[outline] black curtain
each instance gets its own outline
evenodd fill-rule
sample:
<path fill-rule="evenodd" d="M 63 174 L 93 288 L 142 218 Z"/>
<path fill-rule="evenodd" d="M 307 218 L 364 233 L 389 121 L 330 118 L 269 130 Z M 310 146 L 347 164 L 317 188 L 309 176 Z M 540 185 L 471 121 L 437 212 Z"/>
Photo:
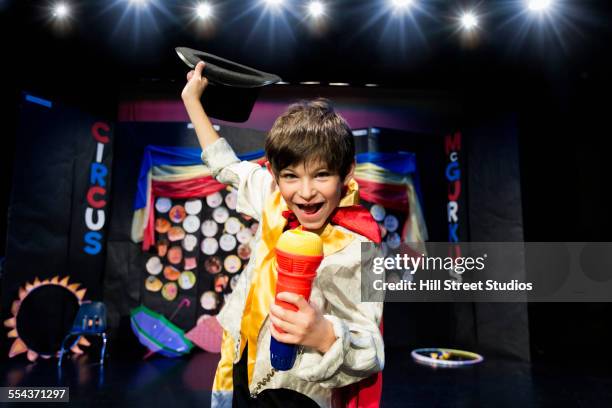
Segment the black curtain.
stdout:
<path fill-rule="evenodd" d="M 108 224 L 108 209 L 111 195 L 110 174 L 112 158 L 113 130 L 110 121 L 72 108 L 24 94 L 20 109 L 17 133 L 11 196 L 9 200 L 6 257 L 2 289 L 3 320 L 17 294 L 19 287 L 37 277 L 41 280 L 55 276 L 70 276 L 70 281 L 80 283 L 82 288 L 87 288 L 86 299 L 100 300 L 102 296 L 101 285 L 106 256 L 106 228 Z"/>

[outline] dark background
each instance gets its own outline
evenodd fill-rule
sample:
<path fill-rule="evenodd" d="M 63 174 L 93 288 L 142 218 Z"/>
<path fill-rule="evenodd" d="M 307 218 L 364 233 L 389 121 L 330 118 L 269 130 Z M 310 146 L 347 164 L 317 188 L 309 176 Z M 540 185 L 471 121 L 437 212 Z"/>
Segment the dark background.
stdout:
<path fill-rule="evenodd" d="M 609 154 L 610 60 L 609 1 L 561 2 L 569 7 L 555 22 L 562 39 L 557 38 L 550 29 L 533 28 L 520 37 L 522 15 L 509 22 L 520 11 L 520 1 L 483 1 L 478 4 L 488 13 L 478 41 L 470 45 L 454 33 L 452 14 L 461 2 L 430 1 L 415 17 L 420 31 L 408 19 L 400 36 L 400 27 L 384 16 L 366 27 L 379 10 L 375 1 L 335 1 L 325 33 L 315 34 L 294 18 L 287 19 L 294 35 L 271 29 L 265 17 L 257 29 L 252 29 L 260 16 L 258 9 L 248 12 L 244 1 L 227 1 L 219 12 L 215 30 L 200 30 L 188 19 L 190 2 L 174 1 L 170 9 L 150 6 L 152 20 L 142 18 L 138 26 L 133 13 L 124 13 L 125 2 L 89 1 L 74 2 L 77 14 L 68 30 L 58 30 L 47 18 L 46 2 L 0 0 L 0 29 L 1 167 L 2 189 L 0 211 L 7 213 L 13 175 L 25 163 L 14 163 L 15 137 L 21 91 L 27 91 L 112 120 L 125 91 L 179 95 L 186 70 L 174 55 L 173 47 L 181 45 L 205 50 L 277 74 L 290 83 L 309 80 L 350 82 L 358 86 L 372 82 L 401 94 L 415 92 L 448 95 L 462 107 L 456 126 L 462 128 L 479 124 L 501 112 L 515 112 L 518 129 L 525 241 L 610 241 L 611 220 L 607 203 Z M 568 349 L 601 350 L 611 343 L 610 304 L 530 304 L 529 309 L 532 359 L 554 361 L 563 353 L 563 358 L 592 365 L 588 356 L 567 355 Z M 6 240 L 6 217 L 0 218 L 0 256 L 4 255 Z M 611 357 L 599 356 L 602 365 Z"/>

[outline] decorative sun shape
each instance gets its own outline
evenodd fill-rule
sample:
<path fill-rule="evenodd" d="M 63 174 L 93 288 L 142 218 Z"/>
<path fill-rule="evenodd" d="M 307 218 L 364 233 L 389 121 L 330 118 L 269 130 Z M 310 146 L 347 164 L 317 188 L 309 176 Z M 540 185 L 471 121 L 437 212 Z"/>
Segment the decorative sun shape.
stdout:
<path fill-rule="evenodd" d="M 37 276 L 32 283 L 26 282 L 24 286 L 19 288 L 18 297 L 11 305 L 11 311 L 12 317 L 4 321 L 4 326 L 10 329 L 6 337 L 15 339 L 9 351 L 9 359 L 22 353 L 26 352 L 28 360 L 33 362 L 39 357 L 47 359 L 58 353 L 58 350 L 52 353 L 40 353 L 32 349 L 28 345 L 23 337 L 19 335 L 18 331 L 19 321 L 19 311 L 25 299 L 36 290 L 40 288 L 53 286 L 65 289 L 74 296 L 78 305 L 82 304 L 87 288 L 78 289 L 80 285 L 79 283 L 69 283 L 69 276 L 60 279 L 59 275 L 50 279 L 40 280 Z M 76 354 L 81 354 L 84 352 L 77 346 L 88 346 L 91 344 L 81 335 L 70 349 Z"/>

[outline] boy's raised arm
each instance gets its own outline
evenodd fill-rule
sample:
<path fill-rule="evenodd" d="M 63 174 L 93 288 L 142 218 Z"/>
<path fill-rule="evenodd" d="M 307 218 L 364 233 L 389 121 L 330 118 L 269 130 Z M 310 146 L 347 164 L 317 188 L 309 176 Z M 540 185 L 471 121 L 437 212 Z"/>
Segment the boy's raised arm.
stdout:
<path fill-rule="evenodd" d="M 214 178 L 221 183 L 233 186 L 238 192 L 237 210 L 255 219 L 260 220 L 265 198 L 274 188 L 272 176 L 257 163 L 245 161 L 240 161 L 229 144 L 217 134 L 200 101 L 204 91 L 208 84 L 208 79 L 202 73 L 205 66 L 204 62 L 199 62 L 194 69 L 187 74 L 187 82 L 181 94 L 186 110 L 193 125 L 200 145 L 202 149 L 202 159 L 204 163 L 210 170 Z"/>
<path fill-rule="evenodd" d="M 208 84 L 208 79 L 202 76 L 202 72 L 205 65 L 202 61 L 196 65 L 195 69 L 188 72 L 187 77 L 187 83 L 182 91 L 181 96 L 187 111 L 189 117 L 193 125 L 200 145 L 203 150 L 210 145 L 219 139 L 218 135 L 204 110 L 200 100 L 203 93 Z"/>

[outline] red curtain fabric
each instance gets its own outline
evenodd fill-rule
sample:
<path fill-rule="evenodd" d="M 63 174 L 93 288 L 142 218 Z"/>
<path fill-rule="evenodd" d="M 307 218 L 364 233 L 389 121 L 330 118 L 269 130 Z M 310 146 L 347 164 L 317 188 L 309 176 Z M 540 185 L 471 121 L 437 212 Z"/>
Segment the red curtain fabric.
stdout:
<path fill-rule="evenodd" d="M 381 205 L 386 208 L 409 212 L 409 199 L 406 185 L 390 184 L 375 182 L 360 178 L 356 179 L 356 180 L 359 185 L 359 193 L 361 199 Z"/>

